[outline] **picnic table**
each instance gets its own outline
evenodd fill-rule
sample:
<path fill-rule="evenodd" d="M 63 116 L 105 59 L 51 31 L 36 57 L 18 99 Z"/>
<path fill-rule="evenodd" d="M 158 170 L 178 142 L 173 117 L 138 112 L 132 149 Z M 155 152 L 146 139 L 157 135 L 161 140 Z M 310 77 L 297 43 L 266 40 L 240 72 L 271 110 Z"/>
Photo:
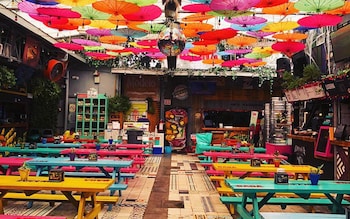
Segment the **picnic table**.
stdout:
<path fill-rule="evenodd" d="M 38 148 L 32 149 L 28 148 L 12 147 L 0 147 L 0 154 L 1 152 L 2 156 L 19 155 L 25 155 L 34 156 L 43 155 L 52 157 L 60 155 L 61 149 L 51 148 Z"/>
<path fill-rule="evenodd" d="M 211 151 L 209 152 L 203 152 L 203 155 L 208 156 L 206 157 L 210 159 L 206 159 L 209 160 L 211 159 L 213 163 L 214 163 L 218 162 L 219 158 L 222 158 L 227 161 L 227 160 L 232 159 L 242 160 L 246 160 L 254 158 L 268 161 L 269 162 L 275 158 L 277 157 L 284 160 L 288 159 L 288 157 L 284 155 L 280 155 L 276 156 L 273 154 L 253 153 L 254 154 L 246 153 L 239 153 L 221 152 L 217 152 Z"/>
<path fill-rule="evenodd" d="M 28 161 L 32 159 L 33 158 L 19 157 L 0 157 L 0 171 L 5 175 L 11 175 L 11 173 L 15 170 L 16 170 L 23 165 L 23 163 Z"/>

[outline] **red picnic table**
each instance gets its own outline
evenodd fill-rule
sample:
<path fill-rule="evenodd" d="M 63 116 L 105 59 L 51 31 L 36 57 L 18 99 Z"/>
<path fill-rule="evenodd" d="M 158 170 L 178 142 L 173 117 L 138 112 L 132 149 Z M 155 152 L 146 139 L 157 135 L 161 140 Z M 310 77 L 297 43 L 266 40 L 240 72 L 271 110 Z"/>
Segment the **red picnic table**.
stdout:
<path fill-rule="evenodd" d="M 0 157 L 0 172 L 7 175 L 11 175 L 12 171 L 16 170 L 23 165 L 23 163 L 32 159 L 33 158 L 17 157 Z M 5 167 L 3 166 L 7 166 L 7 170 Z"/>

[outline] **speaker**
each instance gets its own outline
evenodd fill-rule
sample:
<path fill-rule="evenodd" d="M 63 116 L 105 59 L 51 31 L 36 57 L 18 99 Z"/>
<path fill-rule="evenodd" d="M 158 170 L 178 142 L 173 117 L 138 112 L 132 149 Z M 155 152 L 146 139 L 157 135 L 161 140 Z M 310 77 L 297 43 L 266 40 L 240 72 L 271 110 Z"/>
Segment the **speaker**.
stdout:
<path fill-rule="evenodd" d="M 177 60 L 177 56 L 167 56 L 167 62 L 169 71 L 170 70 L 175 70 L 176 68 Z"/>
<path fill-rule="evenodd" d="M 293 75 L 299 77 L 303 77 L 303 71 L 305 66 L 308 65 L 308 61 L 306 56 L 303 50 L 302 52 L 296 53 L 296 54 L 292 56 L 293 68 Z"/>
<path fill-rule="evenodd" d="M 277 58 L 276 65 L 277 63 L 277 67 L 276 71 L 278 72 L 281 72 L 286 71 L 291 72 L 291 69 L 290 62 L 288 58 L 279 58 L 278 60 Z"/>

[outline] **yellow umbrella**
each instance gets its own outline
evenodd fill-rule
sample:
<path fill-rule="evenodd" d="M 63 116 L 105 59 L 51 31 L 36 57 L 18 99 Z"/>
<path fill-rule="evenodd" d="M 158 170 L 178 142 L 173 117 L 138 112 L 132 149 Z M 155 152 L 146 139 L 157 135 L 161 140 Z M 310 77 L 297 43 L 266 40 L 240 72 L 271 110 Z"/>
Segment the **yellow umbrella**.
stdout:
<path fill-rule="evenodd" d="M 286 41 L 299 41 L 307 38 L 308 35 L 303 33 L 278 33 L 280 34 L 276 34 L 272 36 L 273 38 Z"/>
<path fill-rule="evenodd" d="M 83 6 L 91 4 L 97 0 L 58 0 L 57 2 L 61 4 L 75 7 L 76 6 Z"/>
<path fill-rule="evenodd" d="M 291 21 L 285 21 L 281 22 L 273 22 L 269 23 L 261 29 L 263 30 L 261 31 L 268 32 L 281 32 L 295 29 L 295 28 L 299 27 L 299 24 L 297 22 Z"/>
<path fill-rule="evenodd" d="M 112 23 L 106 20 L 92 20 L 90 25 L 88 26 L 95 27 L 101 29 L 110 29 L 115 28 L 115 24 Z"/>
<path fill-rule="evenodd" d="M 239 36 L 236 36 L 232 38 L 230 38 L 226 40 L 229 45 L 232 45 L 242 47 L 252 45 L 252 44 L 257 42 L 258 41 L 257 39 L 253 37 L 243 36 L 237 35 Z"/>

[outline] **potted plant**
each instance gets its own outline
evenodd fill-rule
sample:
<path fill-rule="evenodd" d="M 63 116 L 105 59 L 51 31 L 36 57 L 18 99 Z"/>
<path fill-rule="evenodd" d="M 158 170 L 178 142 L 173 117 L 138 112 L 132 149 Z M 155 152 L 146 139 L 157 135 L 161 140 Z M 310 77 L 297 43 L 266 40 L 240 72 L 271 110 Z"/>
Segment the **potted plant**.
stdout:
<path fill-rule="evenodd" d="M 95 147 L 96 151 L 99 151 L 101 147 L 100 140 L 99 138 L 96 138 L 95 143 Z"/>
<path fill-rule="evenodd" d="M 276 150 L 273 155 L 274 155 L 273 162 L 275 167 L 279 167 L 280 166 L 280 162 L 281 160 L 279 156 L 280 156 L 280 152 L 277 150 Z"/>
<path fill-rule="evenodd" d="M 121 95 L 116 95 L 118 96 L 110 97 L 108 100 L 108 111 L 110 114 L 113 113 L 117 112 L 121 112 L 124 114 L 125 114 L 129 111 L 131 107 L 131 103 L 129 97 L 128 97 Z"/>
<path fill-rule="evenodd" d="M 29 166 L 27 166 L 26 162 L 24 162 L 21 167 L 18 168 L 19 173 L 20 177 L 20 180 L 23 181 L 27 181 L 30 173 L 30 169 L 31 170 Z"/>
<path fill-rule="evenodd" d="M 316 168 L 312 168 L 310 171 L 309 177 L 311 182 L 311 185 L 317 185 L 320 177 L 321 172 L 322 174 L 322 169 L 324 165 L 323 163 L 322 165 L 321 165 Z"/>
<path fill-rule="evenodd" d="M 5 88 L 5 89 L 14 87 L 16 84 L 16 78 L 13 69 L 9 69 L 7 66 L 0 66 L 0 88 Z"/>

